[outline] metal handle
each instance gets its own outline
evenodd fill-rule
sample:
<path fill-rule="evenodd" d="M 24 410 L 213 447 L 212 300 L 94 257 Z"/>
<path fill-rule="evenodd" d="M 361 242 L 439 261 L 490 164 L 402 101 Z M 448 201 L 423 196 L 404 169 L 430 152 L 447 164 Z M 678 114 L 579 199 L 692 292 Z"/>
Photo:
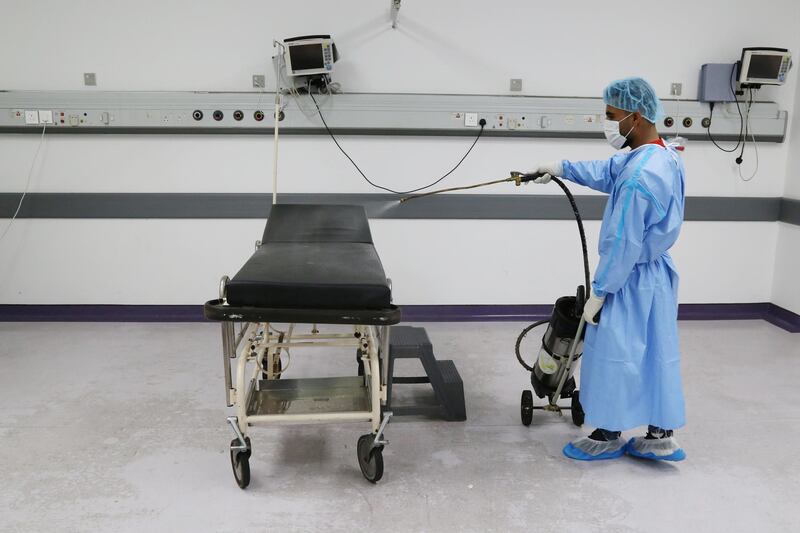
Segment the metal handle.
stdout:
<path fill-rule="evenodd" d="M 230 280 L 230 278 L 226 275 L 221 278 L 219 288 L 219 298 L 224 302 L 226 298 L 226 292 L 227 284 Z"/>
<path fill-rule="evenodd" d="M 568 351 L 568 356 L 561 375 L 558 386 L 551 399 L 551 404 L 555 404 L 559 398 L 562 390 L 570 371 L 571 365 L 574 360 L 577 347 L 581 340 L 586 323 L 582 314 L 581 318 L 574 338 L 573 338 Z"/>

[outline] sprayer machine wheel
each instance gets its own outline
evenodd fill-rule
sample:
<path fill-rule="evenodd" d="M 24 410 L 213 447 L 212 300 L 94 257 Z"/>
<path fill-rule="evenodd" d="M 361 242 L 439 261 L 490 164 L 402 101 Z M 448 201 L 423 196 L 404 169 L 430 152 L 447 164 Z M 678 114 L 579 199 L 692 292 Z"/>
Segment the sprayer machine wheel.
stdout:
<path fill-rule="evenodd" d="M 528 426 L 532 423 L 533 409 L 533 398 L 531 390 L 523 390 L 521 398 L 521 420 L 523 425 Z"/>
<path fill-rule="evenodd" d="M 571 401 L 571 413 L 573 424 L 579 427 L 583 425 L 585 418 L 585 414 L 579 399 L 579 391 L 575 390 L 572 394 Z"/>

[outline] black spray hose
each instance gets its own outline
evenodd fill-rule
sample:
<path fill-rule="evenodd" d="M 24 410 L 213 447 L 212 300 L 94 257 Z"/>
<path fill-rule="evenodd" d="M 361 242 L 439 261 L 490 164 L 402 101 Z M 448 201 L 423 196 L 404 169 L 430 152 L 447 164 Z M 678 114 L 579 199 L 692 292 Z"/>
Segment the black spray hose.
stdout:
<path fill-rule="evenodd" d="M 561 188 L 569 200 L 579 231 L 582 248 L 585 282 L 585 294 L 590 294 L 591 288 L 587 246 L 585 233 L 581 216 L 573 196 L 562 180 L 556 177 L 550 178 Z M 515 182 L 517 186 L 532 181 L 544 175 L 537 173 L 525 174 L 513 171 L 510 178 L 492 181 L 466 186 L 433 191 L 426 193 L 408 196 L 401 199 L 401 203 L 415 199 L 451 191 L 471 189 L 504 182 Z M 529 371 L 534 369 L 525 363 L 520 353 L 520 344 L 529 331 L 550 321 L 548 319 L 535 322 L 524 329 L 518 337 L 515 346 L 516 355 L 521 365 Z M 582 302 L 576 301 L 576 314 L 582 313 Z"/>
<path fill-rule="evenodd" d="M 401 199 L 400 203 L 439 194 L 441 193 L 472 189 L 505 182 L 514 182 L 518 186 L 523 183 L 527 183 L 543 176 L 545 174 L 535 173 L 524 174 L 513 170 L 510 177 L 502 179 L 479 183 L 467 186 L 449 188 L 431 191 L 424 193 L 407 196 Z M 587 292 L 591 290 L 587 247 L 585 234 L 581 216 L 573 196 L 562 180 L 556 177 L 551 177 L 551 180 L 555 182 L 563 191 L 567 197 L 571 205 L 579 230 L 581 240 L 583 257 L 585 280 L 585 289 Z"/>
<path fill-rule="evenodd" d="M 570 191 L 563 182 L 562 180 L 556 177 L 552 177 L 551 180 L 557 184 L 563 191 L 567 197 L 571 205 L 579 230 L 582 248 L 585 282 L 585 290 L 587 295 L 591 294 L 590 273 L 589 268 L 587 244 L 584 228 L 581 216 L 574 198 Z"/>
<path fill-rule="evenodd" d="M 520 347 L 523 340 L 529 331 L 541 325 L 549 322 L 549 319 L 546 319 L 535 322 L 527 327 L 521 332 L 516 341 L 515 348 L 516 357 L 521 365 L 526 369 L 531 372 L 533 371 L 533 367 L 529 366 L 524 360 L 521 355 L 520 351 Z"/>
<path fill-rule="evenodd" d="M 591 289 L 588 256 L 588 252 L 584 228 L 581 216 L 573 196 L 562 180 L 556 177 L 552 177 L 550 181 L 553 181 L 560 187 L 567 197 L 571 205 L 575 219 L 577 223 L 581 241 L 585 280 L 585 288 L 586 294 L 590 294 Z M 544 324 L 549 323 L 550 319 L 546 319 L 535 322 L 523 329 L 516 341 L 515 348 L 516 357 L 521 365 L 527 370 L 532 372 L 533 368 L 526 363 L 522 357 L 520 350 L 521 343 L 530 330 Z M 576 301 L 576 313 L 582 313 L 582 303 Z M 524 175 L 522 182 L 529 181 L 534 178 L 529 175 Z"/>

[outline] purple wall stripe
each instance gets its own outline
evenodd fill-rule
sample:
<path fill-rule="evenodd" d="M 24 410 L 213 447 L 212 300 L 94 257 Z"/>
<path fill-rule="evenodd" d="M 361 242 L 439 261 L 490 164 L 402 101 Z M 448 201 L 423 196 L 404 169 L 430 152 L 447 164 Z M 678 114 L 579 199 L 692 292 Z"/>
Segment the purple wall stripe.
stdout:
<path fill-rule="evenodd" d="M 202 305 L 0 305 L 0 322 L 14 321 L 19 322 L 194 322 L 205 321 Z"/>
<path fill-rule="evenodd" d="M 202 306 L 198 305 L 0 305 L 0 322 L 196 322 L 205 321 Z M 403 320 L 407 322 L 532 321 L 549 317 L 553 305 L 402 305 Z M 763 319 L 792 333 L 800 333 L 800 315 L 794 313 L 770 303 L 750 303 L 746 304 L 684 304 L 679 307 L 679 320 L 728 320 Z"/>

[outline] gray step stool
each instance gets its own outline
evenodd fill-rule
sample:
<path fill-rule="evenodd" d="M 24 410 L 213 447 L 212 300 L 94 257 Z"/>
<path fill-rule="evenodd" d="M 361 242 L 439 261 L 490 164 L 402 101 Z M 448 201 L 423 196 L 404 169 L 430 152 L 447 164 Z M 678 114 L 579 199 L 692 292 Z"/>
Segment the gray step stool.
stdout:
<path fill-rule="evenodd" d="M 434 355 L 432 345 L 424 328 L 407 326 L 396 326 L 391 328 L 389 344 L 387 396 L 387 410 L 391 410 L 396 415 L 418 415 L 439 416 L 449 421 L 465 421 L 466 417 L 463 382 L 452 359 L 437 361 Z M 394 384 L 419 384 L 430 383 L 432 387 L 437 401 L 437 405 L 392 406 L 392 392 Z M 427 375 L 419 377 L 394 377 L 394 360 L 402 358 L 419 359 Z"/>

